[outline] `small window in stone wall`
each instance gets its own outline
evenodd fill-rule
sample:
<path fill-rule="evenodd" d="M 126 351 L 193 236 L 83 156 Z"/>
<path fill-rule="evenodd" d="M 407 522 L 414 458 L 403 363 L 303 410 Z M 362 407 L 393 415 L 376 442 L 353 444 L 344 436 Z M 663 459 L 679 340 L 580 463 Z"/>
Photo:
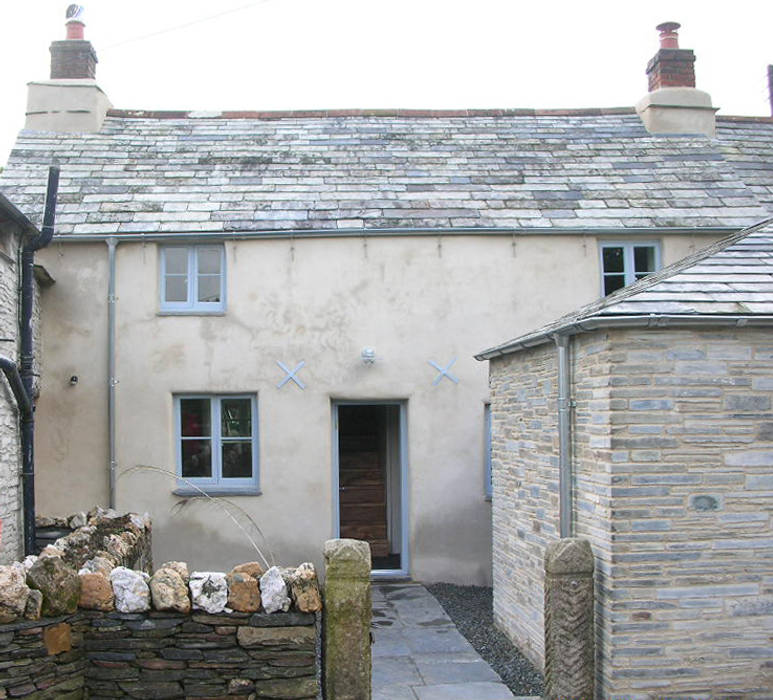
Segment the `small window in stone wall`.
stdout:
<path fill-rule="evenodd" d="M 656 242 L 601 242 L 600 247 L 602 278 L 602 294 L 606 296 L 660 269 L 660 245 Z"/>
<path fill-rule="evenodd" d="M 180 395 L 175 397 L 177 469 L 181 489 L 193 484 L 209 492 L 240 490 L 255 491 L 258 487 L 257 424 L 257 403 L 255 395 Z"/>

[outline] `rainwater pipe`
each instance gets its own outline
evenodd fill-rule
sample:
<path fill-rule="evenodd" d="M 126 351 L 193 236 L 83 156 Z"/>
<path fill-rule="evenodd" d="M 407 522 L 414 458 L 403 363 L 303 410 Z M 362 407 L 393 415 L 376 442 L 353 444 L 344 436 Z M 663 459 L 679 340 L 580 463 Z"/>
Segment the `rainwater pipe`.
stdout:
<path fill-rule="evenodd" d="M 559 439 L 559 521 L 561 538 L 571 537 L 573 530 L 572 476 L 571 451 L 571 411 L 572 403 L 570 395 L 569 349 L 570 335 L 560 334 L 554 337 L 557 349 L 558 375 L 558 417 Z"/>
<path fill-rule="evenodd" d="M 53 237 L 59 176 L 59 166 L 51 166 L 49 170 L 43 225 L 40 234 L 29 240 L 22 246 L 21 267 L 20 369 L 19 375 L 29 409 L 25 411 L 19 403 L 22 410 L 21 433 L 23 504 L 24 516 L 24 546 L 26 555 L 35 554 L 35 502 L 34 479 L 34 370 L 33 315 L 35 285 L 34 270 L 34 258 L 35 252 L 47 246 Z"/>
<path fill-rule="evenodd" d="M 108 248 L 108 280 L 107 303 L 107 323 L 108 405 L 107 409 L 109 449 L 109 508 L 115 508 L 116 496 L 116 410 L 116 386 L 118 382 L 116 376 L 116 259 L 117 240 L 113 237 L 109 237 L 106 241 Z"/>

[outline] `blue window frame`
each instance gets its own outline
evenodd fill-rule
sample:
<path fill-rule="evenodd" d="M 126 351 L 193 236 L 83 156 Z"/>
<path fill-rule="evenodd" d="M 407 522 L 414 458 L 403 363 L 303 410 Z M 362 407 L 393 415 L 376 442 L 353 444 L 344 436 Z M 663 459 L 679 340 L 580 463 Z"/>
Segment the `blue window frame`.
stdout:
<path fill-rule="evenodd" d="M 620 242 L 616 241 L 609 241 L 600 243 L 600 260 L 602 275 L 602 295 L 606 296 L 660 269 L 661 265 L 659 243 L 650 241 L 643 242 L 635 241 Z"/>
<path fill-rule="evenodd" d="M 160 308 L 162 312 L 183 313 L 219 313 L 225 310 L 225 262 L 224 247 L 217 245 L 195 245 L 191 246 L 165 246 L 161 248 L 161 293 Z"/>
<path fill-rule="evenodd" d="M 239 490 L 254 492 L 259 488 L 258 461 L 257 398 L 253 395 L 243 394 L 223 395 L 191 394 L 175 396 L 176 452 L 177 473 L 183 490 L 187 484 L 183 479 L 210 493 Z"/>

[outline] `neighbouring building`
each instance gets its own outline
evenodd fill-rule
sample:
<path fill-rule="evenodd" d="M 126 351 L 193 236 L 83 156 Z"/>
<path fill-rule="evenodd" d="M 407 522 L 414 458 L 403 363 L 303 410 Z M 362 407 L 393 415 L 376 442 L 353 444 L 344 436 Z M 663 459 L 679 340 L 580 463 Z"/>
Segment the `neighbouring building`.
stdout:
<path fill-rule="evenodd" d="M 709 96 L 695 89 L 691 51 L 664 47 L 651 64 L 652 93 L 635 108 L 542 112 L 533 110 L 236 112 L 206 113 L 114 110 L 95 83 L 95 54 L 79 26 L 52 47 L 52 80 L 31 83 L 27 127 L 20 133 L 0 185 L 31 217 L 39 205 L 45 168 L 55 158 L 62 168 L 55 244 L 42 256 L 58 283 L 43 295 L 44 365 L 37 444 L 39 509 L 55 516 L 99 503 L 152 513 L 157 557 L 184 556 L 198 567 L 221 565 L 250 553 L 244 533 L 221 510 L 197 497 L 200 489 L 229 498 L 235 519 L 253 535 L 255 522 L 283 560 L 316 560 L 322 540 L 341 534 L 370 541 L 376 574 L 473 583 L 490 581 L 491 517 L 486 454 L 489 392 L 486 367 L 473 360 L 474 351 L 501 338 L 503 323 L 514 332 L 535 327 L 763 219 L 771 211 L 760 178 L 770 178 L 773 128 L 769 119 L 716 118 Z"/>
<path fill-rule="evenodd" d="M 9 376 L 20 367 L 20 315 L 21 251 L 24 244 L 39 233 L 29 219 L 0 193 L 0 366 L 0 435 L 0 564 L 7 564 L 18 559 L 23 553 L 22 464 L 20 434 L 20 408 L 11 384 L 17 376 Z M 32 321 L 35 353 L 33 367 L 36 389 L 38 384 L 40 353 L 40 285 L 47 286 L 51 281 L 44 269 L 38 265 L 34 270 L 35 280 Z"/>
<path fill-rule="evenodd" d="M 562 531 L 561 501 L 567 498 L 568 532 L 589 539 L 596 559 L 596 630 L 598 693 L 601 698 L 704 697 L 770 697 L 773 684 L 770 635 L 773 628 L 773 307 L 773 219 L 765 224 L 734 235 L 667 269 L 527 335 L 481 353 L 479 359 L 489 359 L 493 432 L 494 613 L 497 622 L 536 665 L 543 665 L 543 564 L 545 548 Z M 558 438 L 560 400 L 566 397 L 571 420 L 565 445 Z M 566 346 L 566 387 L 562 386 L 559 346 Z M 562 477 L 562 451 L 566 451 L 566 474 Z M 560 482 L 565 478 L 569 490 L 562 493 Z"/>

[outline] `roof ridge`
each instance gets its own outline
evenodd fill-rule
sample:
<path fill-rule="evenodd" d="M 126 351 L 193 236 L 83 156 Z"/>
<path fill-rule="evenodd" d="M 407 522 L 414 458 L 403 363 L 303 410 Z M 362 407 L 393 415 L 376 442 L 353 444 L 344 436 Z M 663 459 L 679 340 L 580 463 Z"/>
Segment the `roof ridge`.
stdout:
<path fill-rule="evenodd" d="M 733 115 L 722 115 L 718 114 L 716 117 L 717 120 L 736 122 L 759 123 L 764 123 L 773 124 L 773 116 L 755 116 Z"/>
<path fill-rule="evenodd" d="M 254 119 L 275 120 L 280 119 L 370 117 L 433 118 L 507 117 L 516 116 L 598 116 L 635 114 L 634 107 L 613 107 L 615 108 L 541 109 L 522 108 L 462 109 L 345 109 L 281 110 L 252 111 L 248 110 L 222 111 L 192 110 L 150 110 L 110 109 L 107 113 L 108 117 L 132 119 Z"/>

